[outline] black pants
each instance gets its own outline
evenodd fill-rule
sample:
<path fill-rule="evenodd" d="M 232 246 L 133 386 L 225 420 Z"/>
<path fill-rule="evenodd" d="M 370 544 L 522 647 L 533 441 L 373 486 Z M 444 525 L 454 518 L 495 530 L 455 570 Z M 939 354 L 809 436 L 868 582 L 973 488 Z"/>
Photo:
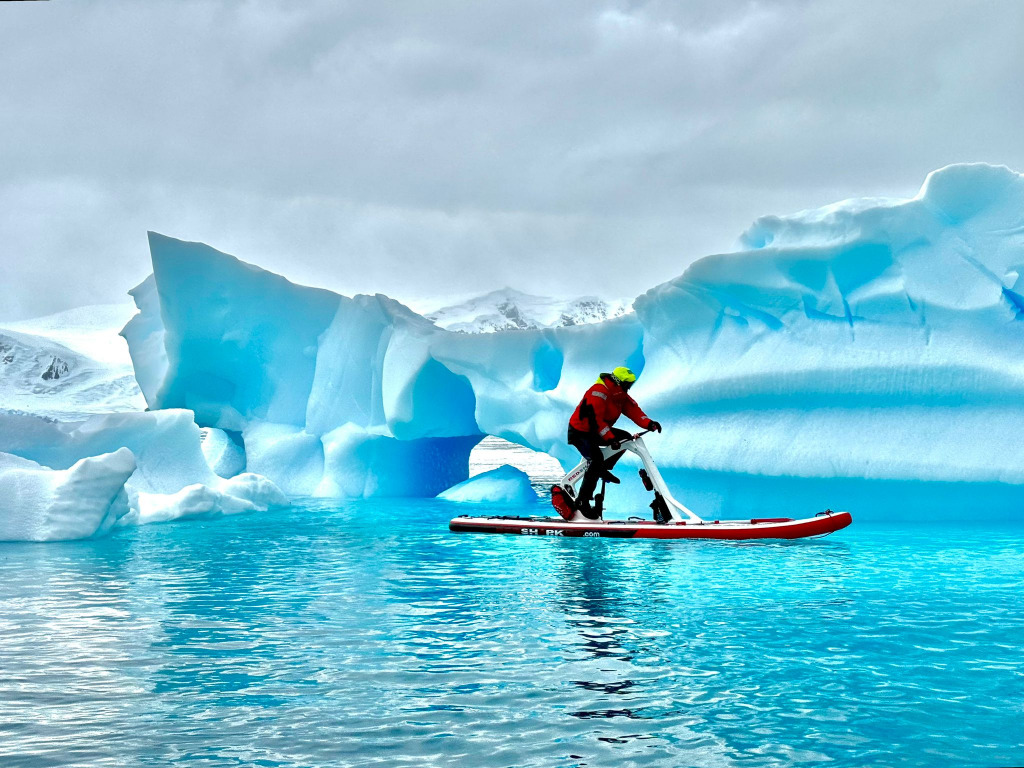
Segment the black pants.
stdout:
<path fill-rule="evenodd" d="M 578 508 L 582 508 L 588 505 L 599 481 L 603 473 L 610 470 L 622 455 L 618 454 L 609 459 L 605 459 L 600 447 L 608 444 L 592 433 L 580 431 L 570 427 L 568 431 L 568 443 L 577 449 L 590 462 L 583 479 L 576 499 Z M 621 441 L 628 440 L 632 434 L 620 429 L 612 428 L 612 434 Z"/>

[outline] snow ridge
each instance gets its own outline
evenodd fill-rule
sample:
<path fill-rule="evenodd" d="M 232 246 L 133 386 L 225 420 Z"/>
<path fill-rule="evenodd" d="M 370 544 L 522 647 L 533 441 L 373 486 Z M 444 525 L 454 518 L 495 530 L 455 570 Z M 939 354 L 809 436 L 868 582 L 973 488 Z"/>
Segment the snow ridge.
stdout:
<path fill-rule="evenodd" d="M 31 411 L 54 418 L 79 418 L 86 415 L 119 411 L 139 411 L 146 406 L 130 365 L 103 363 L 48 338 L 0 328 L 0 409 Z"/>
<path fill-rule="evenodd" d="M 631 302 L 624 300 L 606 300 L 592 296 L 569 299 L 559 299 L 532 295 L 509 288 L 504 288 L 472 299 L 428 312 L 426 317 L 440 327 L 454 332 L 467 333 L 491 333 L 507 330 L 529 330 L 590 324 L 621 316 L 630 310 Z"/>

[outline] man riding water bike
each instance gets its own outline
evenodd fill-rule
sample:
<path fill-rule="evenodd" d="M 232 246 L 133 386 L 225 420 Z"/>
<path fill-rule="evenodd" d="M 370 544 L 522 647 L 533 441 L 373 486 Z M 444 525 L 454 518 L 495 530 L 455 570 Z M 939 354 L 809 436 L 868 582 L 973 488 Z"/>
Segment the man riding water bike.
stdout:
<path fill-rule="evenodd" d="M 600 513 L 592 509 L 590 502 L 599 479 L 616 484 L 620 481 L 609 471 L 623 454 L 619 453 L 608 459 L 604 457 L 601 448 L 606 445 L 618 451 L 622 441 L 630 439 L 629 432 L 612 427 L 620 415 L 624 414 L 641 428 L 661 432 L 662 428 L 658 422 L 651 420 L 627 393 L 638 377 L 628 368 L 620 365 L 610 373 L 602 373 L 586 393 L 570 419 L 568 430 L 568 442 L 580 452 L 588 464 L 575 504 L 576 509 L 587 519 L 599 519 Z"/>

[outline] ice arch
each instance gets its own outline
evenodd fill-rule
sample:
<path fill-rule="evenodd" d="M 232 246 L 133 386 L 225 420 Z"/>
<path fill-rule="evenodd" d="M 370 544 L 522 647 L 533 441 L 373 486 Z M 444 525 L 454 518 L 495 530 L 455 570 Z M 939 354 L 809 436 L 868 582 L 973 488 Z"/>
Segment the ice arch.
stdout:
<path fill-rule="evenodd" d="M 623 363 L 644 371 L 635 392 L 647 410 L 667 426 L 655 449 L 664 473 L 680 494 L 700 496 L 703 510 L 726 509 L 745 492 L 763 511 L 792 513 L 793 487 L 825 482 L 838 493 L 821 504 L 842 505 L 845 487 L 851 503 L 876 493 L 877 510 L 886 510 L 893 482 L 909 488 L 899 502 L 925 497 L 914 485 L 960 484 L 986 494 L 994 487 L 1024 503 L 1024 456 L 1016 436 L 1024 419 L 1024 327 L 1018 321 L 1024 259 L 1024 178 L 1006 168 L 957 165 L 931 174 L 918 195 L 910 199 L 848 201 L 791 216 L 760 218 L 741 239 L 739 252 L 708 256 L 635 300 L 632 314 L 593 325 L 488 334 L 447 333 L 384 295 L 347 297 L 298 285 L 208 247 L 151 234 L 154 275 L 133 291 L 141 312 L 125 330 L 141 387 L 151 408 L 191 407 L 201 425 L 241 433 L 249 471 L 259 471 L 293 492 L 332 495 L 431 494 L 444 482 L 465 479 L 469 453 L 484 435 L 496 436 L 571 463 L 576 457 L 565 443 L 565 423 L 580 394 L 598 372 Z"/>

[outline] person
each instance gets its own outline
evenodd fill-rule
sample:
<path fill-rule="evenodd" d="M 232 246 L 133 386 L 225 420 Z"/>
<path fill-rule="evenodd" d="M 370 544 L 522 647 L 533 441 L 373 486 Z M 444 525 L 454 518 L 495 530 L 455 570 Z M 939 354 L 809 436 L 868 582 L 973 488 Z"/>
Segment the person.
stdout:
<path fill-rule="evenodd" d="M 568 441 L 589 462 L 575 502 L 576 509 L 589 519 L 598 519 L 601 513 L 592 509 L 591 500 L 599 479 L 614 483 L 620 482 L 610 471 L 622 454 L 621 452 L 606 460 L 601 448 L 606 445 L 618 451 L 622 441 L 630 439 L 630 433 L 613 427 L 621 413 L 644 429 L 661 432 L 661 425 L 648 417 L 628 393 L 638 377 L 627 367 L 619 366 L 610 373 L 601 373 L 596 382 L 587 391 L 569 420 Z"/>

